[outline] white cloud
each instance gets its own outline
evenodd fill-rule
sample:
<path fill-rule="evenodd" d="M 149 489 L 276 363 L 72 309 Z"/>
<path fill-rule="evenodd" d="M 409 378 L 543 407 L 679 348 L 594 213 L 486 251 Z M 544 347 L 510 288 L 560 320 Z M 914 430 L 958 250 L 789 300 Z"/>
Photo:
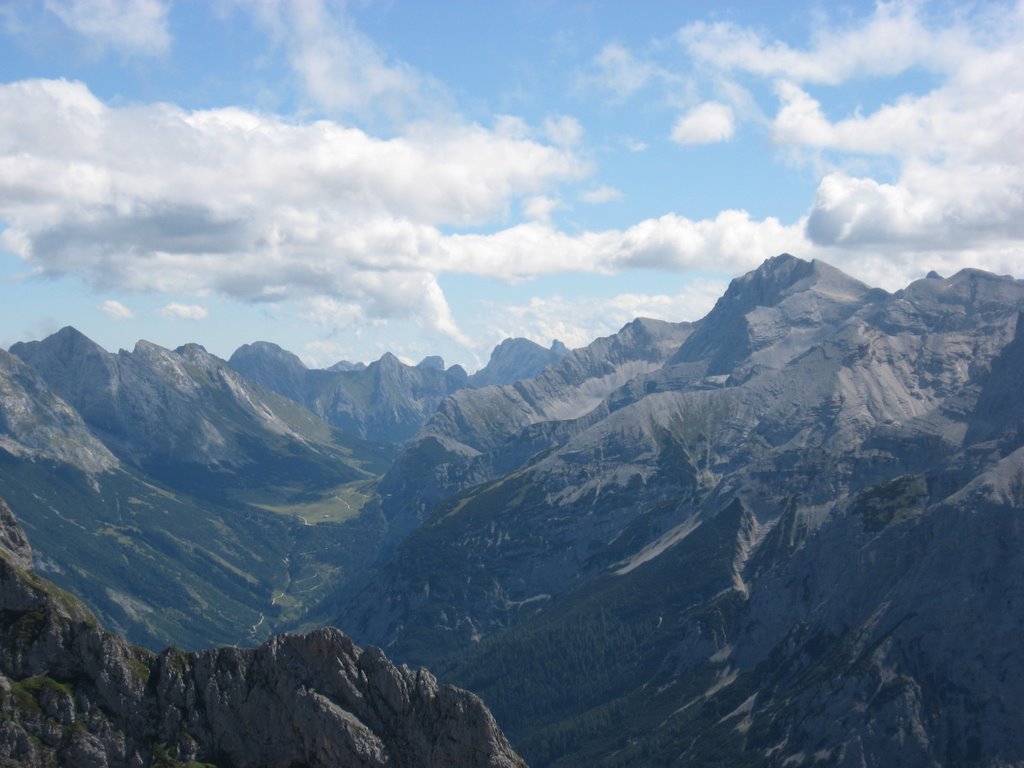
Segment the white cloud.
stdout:
<path fill-rule="evenodd" d="M 57 16 L 67 26 L 101 49 L 117 49 L 131 54 L 148 56 L 165 54 L 171 47 L 171 39 L 167 22 L 168 4 L 160 0 L 45 0 L 45 7 Z"/>
<path fill-rule="evenodd" d="M 647 294 L 625 293 L 607 298 L 566 298 L 558 296 L 532 298 L 526 305 L 495 307 L 488 319 L 488 339 L 501 339 L 509 337 L 524 337 L 546 346 L 556 338 L 571 348 L 584 346 L 599 336 L 612 334 L 637 317 L 647 317 L 675 322 L 699 319 L 711 309 L 726 287 L 723 281 L 699 279 L 687 282 L 676 294 Z"/>
<path fill-rule="evenodd" d="M 693 58 L 707 65 L 726 71 L 740 71 L 773 78 L 779 77 L 799 82 L 836 85 L 855 75 L 884 76 L 896 75 L 915 66 L 922 66 L 935 71 L 955 71 L 968 53 L 976 52 L 965 28 L 956 23 L 933 31 L 918 13 L 923 4 L 915 2 L 878 2 L 870 17 L 846 27 L 834 29 L 822 24 L 816 31 L 807 50 L 796 49 L 780 41 L 766 41 L 755 31 L 726 22 L 714 23 L 697 22 L 683 27 L 678 33 L 678 39 Z"/>
<path fill-rule="evenodd" d="M 353 359 L 353 354 L 350 346 L 329 340 L 321 340 L 306 343 L 303 348 L 302 361 L 309 367 L 315 369 L 328 367 L 346 359 L 350 362 L 359 362 Z"/>
<path fill-rule="evenodd" d="M 621 200 L 623 196 L 622 192 L 617 188 L 607 185 L 602 185 L 584 192 L 581 196 L 581 200 L 592 205 L 608 203 Z"/>
<path fill-rule="evenodd" d="M 134 316 L 134 312 L 119 301 L 113 300 L 106 300 L 100 305 L 100 309 L 110 318 L 116 320 L 121 320 L 132 319 Z"/>
<path fill-rule="evenodd" d="M 523 202 L 523 212 L 527 219 L 546 224 L 550 222 L 551 214 L 556 210 L 562 206 L 561 202 L 557 199 L 542 195 L 528 198 Z"/>
<path fill-rule="evenodd" d="M 585 177 L 590 167 L 571 151 L 468 123 L 419 124 L 393 139 L 381 139 L 327 120 L 305 124 L 231 108 L 191 112 L 166 104 L 113 108 L 103 103 L 79 82 L 36 80 L 0 85 L 0 217 L 9 227 L 0 233 L 0 245 L 45 274 L 79 274 L 102 290 L 149 290 L 194 294 L 200 287 L 245 300 L 272 301 L 318 295 L 362 303 L 370 317 L 400 308 L 389 299 L 397 284 L 410 287 L 403 299 L 420 308 L 424 323 L 459 335 L 432 274 L 447 268 L 442 226 L 481 226 L 508 216 L 520 201 L 540 197 L 551 184 Z M 421 288 L 429 300 L 420 301 L 412 295 Z"/>
<path fill-rule="evenodd" d="M 836 170 L 822 178 L 808 221 L 808 234 L 816 243 L 851 248 L 880 248 L 907 253 L 960 250 L 985 262 L 987 250 L 996 260 L 1008 242 L 1024 236 L 1024 48 L 1018 42 L 974 56 L 963 67 L 929 92 L 919 96 L 904 96 L 870 113 L 829 120 L 817 100 L 796 85 L 784 82 L 776 85 L 781 105 L 772 125 L 774 140 L 780 144 L 830 153 L 840 170 L 845 156 L 863 155 L 887 158 L 899 169 L 894 180 L 884 182 Z"/>
<path fill-rule="evenodd" d="M 1019 257 L 1024 231 L 1024 44 L 1024 5 L 995 5 L 964 10 L 949 18 L 940 18 L 943 8 L 914 2 L 878 3 L 869 15 L 839 24 L 819 23 L 806 47 L 800 49 L 732 24 L 693 24 L 683 28 L 677 37 L 713 84 L 722 85 L 734 72 L 770 80 L 780 104 L 775 116 L 766 120 L 773 142 L 789 156 L 811 160 L 821 179 L 806 221 L 807 251 L 793 253 L 820 255 L 872 283 L 893 288 L 933 267 L 949 273 L 965 266 L 1020 273 Z M 841 86 L 854 79 L 891 77 L 912 71 L 930 74 L 930 85 L 916 92 L 905 92 L 876 107 L 831 116 L 823 105 L 822 86 Z M 736 113 L 746 115 L 741 94 L 726 95 Z M 884 169 L 885 176 L 872 176 L 872 169 Z"/>
<path fill-rule="evenodd" d="M 948 164 L 939 166 L 919 165 L 906 167 L 898 184 L 884 184 L 869 178 L 858 178 L 839 173 L 830 174 L 821 181 L 808 222 L 808 234 L 815 243 L 853 248 L 884 247 L 893 250 L 983 250 L 988 243 L 998 249 L 1001 242 L 1024 239 L 1024 185 L 1020 167 L 1006 166 L 984 168 Z"/>
<path fill-rule="evenodd" d="M 302 302 L 302 306 L 299 313 L 300 318 L 321 327 L 331 329 L 349 327 L 363 324 L 367 319 L 360 303 L 353 301 L 339 301 L 327 296 L 312 296 Z"/>
<path fill-rule="evenodd" d="M 1024 201 L 1024 69 L 1020 13 L 1009 13 L 986 35 L 961 23 L 933 30 L 917 5 L 881 5 L 869 18 L 844 27 L 820 27 L 805 51 L 766 39 L 736 26 L 688 27 L 682 35 L 714 97 L 681 118 L 676 140 L 724 140 L 739 122 L 759 117 L 747 87 L 759 78 L 776 89 L 778 112 L 765 123 L 778 147 L 814 154 L 825 170 L 807 216 L 790 224 L 729 209 L 702 221 L 671 214 L 619 229 L 564 232 L 550 222 L 561 196 L 593 204 L 617 198 L 617 189 L 583 184 L 583 192 L 567 190 L 567 182 L 585 182 L 592 166 L 573 149 L 584 133 L 575 117 L 553 117 L 537 127 L 516 116 L 500 116 L 491 128 L 450 119 L 420 121 L 384 139 L 334 121 L 303 122 L 231 108 L 190 112 L 168 104 L 107 105 L 80 83 L 38 80 L 0 85 L 0 246 L 45 275 L 78 274 L 103 291 L 166 291 L 179 296 L 201 296 L 203 290 L 247 301 L 289 301 L 320 328 L 359 327 L 401 318 L 467 343 L 438 284 L 439 274 L 474 274 L 510 281 L 568 272 L 612 273 L 632 268 L 740 274 L 780 251 L 828 260 L 873 284 L 894 287 L 933 268 L 949 273 L 966 264 L 1019 273 Z M 431 83 L 359 34 L 336 8 L 269 1 L 255 7 L 275 19 L 311 93 L 345 113 L 392 102 L 400 110 L 419 104 Z M 883 77 L 921 67 L 930 71 L 930 91 L 898 97 L 876 109 L 829 114 L 818 88 L 851 77 Z M 604 87 L 620 100 L 673 76 L 614 44 L 595 59 Z M 891 42 L 898 33 L 908 35 L 906 50 L 860 52 L 876 33 Z M 890 174 L 872 179 L 863 168 L 884 165 Z"/>
<path fill-rule="evenodd" d="M 747 212 L 729 210 L 719 213 L 714 219 L 694 220 L 672 214 L 642 221 L 624 230 L 587 231 L 570 235 L 538 221 L 522 224 L 488 235 L 450 235 L 443 240 L 446 271 L 503 277 L 512 280 L 565 272 L 587 272 L 608 273 L 631 268 L 646 268 L 679 271 L 702 269 L 730 273 L 742 272 L 759 264 L 769 254 L 810 252 L 811 244 L 805 238 L 803 220 L 787 227 L 772 217 L 761 221 L 752 220 Z"/>
<path fill-rule="evenodd" d="M 208 315 L 208 311 L 202 305 L 191 305 L 173 302 L 162 307 L 159 311 L 162 316 L 173 319 L 196 320 L 205 319 Z"/>
<path fill-rule="evenodd" d="M 568 147 L 578 144 L 583 135 L 583 128 L 577 119 L 571 116 L 562 115 L 550 117 L 545 120 L 544 129 L 546 138 L 557 146 Z"/>
<path fill-rule="evenodd" d="M 584 84 L 594 86 L 607 92 L 613 101 L 623 102 L 647 86 L 658 74 L 658 70 L 650 63 L 639 60 L 625 47 L 617 43 L 609 43 L 593 58 L 593 70 L 581 79 Z"/>
<path fill-rule="evenodd" d="M 322 0 L 263 0 L 258 3 L 234 0 L 240 7 L 252 11 L 259 22 L 287 46 L 292 67 L 299 76 L 307 94 L 319 105 L 333 112 L 366 115 L 381 113 L 399 120 L 409 113 L 429 112 L 448 99 L 441 84 L 403 61 L 391 59 L 374 41 L 358 30 L 346 13 L 343 3 L 330 4 Z"/>
<path fill-rule="evenodd" d="M 683 144 L 702 144 L 728 141 L 735 134 L 735 123 L 731 106 L 717 102 L 706 102 L 689 111 L 678 119 L 673 128 L 671 135 L 673 141 Z"/>

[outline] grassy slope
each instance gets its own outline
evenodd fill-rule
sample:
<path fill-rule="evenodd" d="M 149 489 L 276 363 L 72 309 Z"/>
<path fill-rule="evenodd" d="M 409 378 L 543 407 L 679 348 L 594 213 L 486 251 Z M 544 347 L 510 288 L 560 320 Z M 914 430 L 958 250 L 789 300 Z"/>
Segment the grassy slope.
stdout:
<path fill-rule="evenodd" d="M 274 629 L 297 620 L 308 607 L 360 568 L 380 537 L 381 527 L 374 513 L 342 525 L 305 526 L 296 519 L 265 511 L 211 492 L 199 497 L 158 483 L 132 471 L 117 471 L 92 478 L 66 465 L 42 461 L 23 461 L 0 451 L 0 494 L 17 513 L 49 578 L 82 596 L 110 627 L 124 633 L 130 640 L 157 649 L 174 643 L 191 649 L 226 644 L 254 645 Z M 292 496 L 279 491 L 275 498 Z M 217 490 L 208 484 L 201 491 Z"/>

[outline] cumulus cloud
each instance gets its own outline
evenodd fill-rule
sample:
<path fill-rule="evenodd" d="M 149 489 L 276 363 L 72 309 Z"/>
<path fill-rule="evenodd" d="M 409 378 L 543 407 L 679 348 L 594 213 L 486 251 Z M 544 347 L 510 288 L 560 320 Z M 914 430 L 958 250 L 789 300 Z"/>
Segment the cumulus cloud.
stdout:
<path fill-rule="evenodd" d="M 125 320 L 134 318 L 134 312 L 119 301 L 115 300 L 106 300 L 99 306 L 102 312 L 112 319 L 117 320 Z"/>
<path fill-rule="evenodd" d="M 206 308 L 200 305 L 188 304 L 184 304 L 176 302 L 171 302 L 160 309 L 159 311 L 162 316 L 173 319 L 194 320 L 199 320 L 204 319 L 208 316 L 208 312 Z"/>
<path fill-rule="evenodd" d="M 899 171 L 891 182 L 856 176 L 839 169 L 822 178 L 808 221 L 808 235 L 818 244 L 928 251 L 961 250 L 975 258 L 989 249 L 996 258 L 1007 242 L 1024 236 L 1024 45 L 1013 43 L 974 55 L 955 73 L 924 95 L 903 97 L 872 112 L 830 120 L 816 99 L 793 83 L 783 82 L 776 85 L 781 104 L 772 126 L 775 142 L 831 153 L 840 165 L 844 156 L 863 155 L 887 158 Z"/>
<path fill-rule="evenodd" d="M 149 56 L 165 54 L 170 49 L 171 39 L 167 22 L 168 4 L 160 0 L 45 0 L 45 7 L 54 14 L 68 27 L 99 49 L 113 49 L 135 55 Z"/>
<path fill-rule="evenodd" d="M 239 7 L 252 12 L 260 23 L 287 46 L 291 65 L 298 75 L 307 95 L 322 107 L 332 112 L 363 115 L 384 112 L 388 117 L 401 118 L 409 112 L 418 113 L 446 99 L 444 88 L 436 81 L 403 61 L 391 58 L 370 38 L 358 30 L 345 11 L 344 4 L 329 4 L 323 0 L 304 0 L 298 3 L 287 0 L 263 0 L 257 3 L 235 0 Z"/>
<path fill-rule="evenodd" d="M 544 130 L 546 138 L 557 146 L 569 147 L 578 143 L 583 135 L 583 128 L 577 119 L 571 116 L 561 115 L 547 118 L 544 123 Z"/>
<path fill-rule="evenodd" d="M 774 219 L 756 221 L 743 211 L 727 211 L 705 221 L 670 214 L 623 229 L 562 233 L 549 220 L 558 199 L 545 192 L 562 181 L 583 179 L 590 167 L 570 150 L 523 138 L 518 130 L 462 124 L 421 125 L 387 141 L 327 120 L 305 125 L 237 109 L 187 111 L 169 105 L 107 106 L 80 83 L 38 80 L 0 86 L 0 217 L 9 225 L 0 235 L 0 244 L 45 275 L 78 274 L 101 290 L 160 291 L 191 296 L 206 290 L 246 301 L 307 302 L 317 298 L 344 323 L 401 317 L 465 342 L 435 276 L 444 273 L 474 274 L 512 281 L 561 272 L 609 272 L 636 267 L 681 270 L 696 268 L 741 271 L 784 249 L 798 254 L 807 246 L 802 223 L 786 226 Z M 457 230 L 500 221 L 517 202 L 529 220 L 490 232 L 463 234 Z"/>
<path fill-rule="evenodd" d="M 659 70 L 650 63 L 637 59 L 627 48 L 617 43 L 609 43 L 593 58 L 591 71 L 580 79 L 584 85 L 597 88 L 607 93 L 610 99 L 615 102 L 622 102 L 628 99 L 647 86 L 658 75 Z"/>
<path fill-rule="evenodd" d="M 735 133 L 735 123 L 731 106 L 717 102 L 706 102 L 689 111 L 678 119 L 673 128 L 671 135 L 673 141 L 683 144 L 702 144 L 728 141 Z"/>
<path fill-rule="evenodd" d="M 855 75 L 889 76 L 901 73 L 915 66 L 923 66 L 936 71 L 955 71 L 968 54 L 976 52 L 967 29 L 957 23 L 933 30 L 920 15 L 920 2 L 879 2 L 869 18 L 834 28 L 823 24 L 815 30 L 809 47 L 801 51 L 780 41 L 768 41 L 755 31 L 727 22 L 712 23 L 698 22 L 682 27 L 677 35 L 679 41 L 694 59 L 720 70 L 745 72 L 766 77 L 787 79 L 799 82 L 835 85 Z"/>
<path fill-rule="evenodd" d="M 148 290 L 188 293 L 204 288 L 249 301 L 273 301 L 315 295 L 362 303 L 370 316 L 400 306 L 389 298 L 399 289 L 427 324 L 458 335 L 443 296 L 430 275 L 446 267 L 443 226 L 480 226 L 505 216 L 516 201 L 539 196 L 554 183 L 585 177 L 590 167 L 571 151 L 500 130 L 464 123 L 420 124 L 389 140 L 329 121 L 300 123 L 232 108 L 191 112 L 166 104 L 114 108 L 100 101 L 81 83 L 35 79 L 0 86 L 0 218 L 9 225 L 0 235 L 0 245 L 45 274 L 80 274 L 99 289 Z M 421 289 L 425 298 L 409 298 Z"/>
<path fill-rule="evenodd" d="M 811 244 L 804 236 L 804 221 L 785 226 L 776 219 L 754 220 L 746 211 L 726 210 L 713 219 L 695 220 L 673 214 L 645 220 L 625 229 L 612 229 L 568 234 L 541 222 L 528 222 L 487 235 L 457 234 L 445 238 L 446 263 L 452 271 L 491 276 L 502 274 L 506 279 L 513 280 L 563 272 L 592 272 L 608 274 L 624 269 L 645 268 L 679 271 L 705 269 L 734 273 L 744 271 L 760 263 L 766 254 L 810 252 Z"/>
<path fill-rule="evenodd" d="M 766 121 L 773 142 L 794 156 L 812 159 L 822 176 L 805 222 L 809 250 L 841 264 L 851 264 L 860 277 L 887 286 L 935 266 L 949 272 L 968 265 L 1001 271 L 1014 266 L 1006 254 L 1019 250 L 1024 233 L 1024 47 L 1024 17 L 1019 6 L 1001 5 L 951 18 L 938 18 L 941 11 L 917 2 L 879 3 L 868 16 L 839 24 L 819 23 L 806 48 L 797 48 L 729 23 L 687 25 L 677 35 L 686 50 L 719 83 L 736 72 L 770 81 L 778 101 L 777 113 Z M 933 84 L 923 91 L 904 93 L 874 108 L 831 116 L 816 92 L 858 78 L 889 78 L 913 70 L 931 72 Z M 885 177 L 870 175 L 864 168 L 885 169 Z"/>
<path fill-rule="evenodd" d="M 556 338 L 571 348 L 587 345 L 597 336 L 612 334 L 637 317 L 646 317 L 671 321 L 697 320 L 709 311 L 726 288 L 725 281 L 699 279 L 688 282 L 675 294 L 649 294 L 625 293 L 606 298 L 567 298 L 559 296 L 535 297 L 526 304 L 495 308 L 489 319 L 489 339 L 499 340 L 510 337 L 524 337 L 546 346 Z"/>
<path fill-rule="evenodd" d="M 358 361 L 350 359 L 353 357 L 350 346 L 334 341 L 321 339 L 306 343 L 303 348 L 302 358 L 306 365 L 314 369 L 325 368 L 343 360 L 347 360 L 354 363 Z"/>
<path fill-rule="evenodd" d="M 557 199 L 541 195 L 526 199 L 523 204 L 523 212 L 526 218 L 532 221 L 541 222 L 546 224 L 550 222 L 550 219 L 553 212 L 562 206 L 561 202 Z"/>
<path fill-rule="evenodd" d="M 299 313 L 300 318 L 319 327 L 331 329 L 355 326 L 365 324 L 367 318 L 362 306 L 358 301 L 339 301 L 328 296 L 312 296 L 302 301 L 301 309 Z"/>
<path fill-rule="evenodd" d="M 621 200 L 623 196 L 622 192 L 617 188 L 607 185 L 601 185 L 585 192 L 581 195 L 581 199 L 586 203 L 596 205 Z"/>

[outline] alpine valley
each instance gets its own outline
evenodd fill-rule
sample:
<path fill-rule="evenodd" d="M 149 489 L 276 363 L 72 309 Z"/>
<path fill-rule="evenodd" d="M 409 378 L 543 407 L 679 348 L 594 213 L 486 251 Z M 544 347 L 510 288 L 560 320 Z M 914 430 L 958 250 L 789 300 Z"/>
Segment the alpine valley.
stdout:
<path fill-rule="evenodd" d="M 1024 766 L 1024 322 L 1024 281 L 975 270 L 923 278 L 894 293 L 869 287 L 828 265 L 783 254 L 733 281 L 710 313 L 693 324 L 639 319 L 579 350 L 506 339 L 473 376 L 432 356 L 412 367 L 393 357 L 311 371 L 293 354 L 265 341 L 242 346 L 225 362 L 192 343 L 171 351 L 141 340 L 131 352 L 109 353 L 72 328 L 0 352 L 0 494 L 11 508 L 2 521 L 2 758 L 45 761 L 47 755 L 91 755 L 89 765 L 172 765 L 199 759 L 221 765 L 361 764 L 351 754 L 381 755 L 380 764 L 482 765 L 582 766 Z M 255 754 L 224 729 L 229 718 L 283 747 Z M 400 664 L 419 665 L 483 698 L 494 717 L 472 696 Z M 327 720 L 353 737 L 340 746 L 318 725 Z M 300 689 L 302 713 L 273 709 Z"/>

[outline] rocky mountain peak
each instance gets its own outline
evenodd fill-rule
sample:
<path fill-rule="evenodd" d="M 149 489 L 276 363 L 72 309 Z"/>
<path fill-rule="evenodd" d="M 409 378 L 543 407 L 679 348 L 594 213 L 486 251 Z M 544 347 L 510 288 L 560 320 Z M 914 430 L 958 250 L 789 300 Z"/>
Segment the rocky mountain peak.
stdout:
<path fill-rule="evenodd" d="M 158 356 L 163 357 L 171 351 L 157 344 L 144 339 L 139 339 L 134 346 L 131 354 L 137 354 L 143 356 Z"/>
<path fill-rule="evenodd" d="M 982 325 L 1003 325 L 1008 305 L 1024 308 L 1020 298 L 1024 281 L 975 269 L 964 269 L 947 278 L 933 277 L 917 280 L 892 296 L 893 300 L 879 305 L 870 319 L 890 332 L 930 333 L 940 331 L 964 330 Z"/>
<path fill-rule="evenodd" d="M 229 358 L 228 364 L 232 369 L 282 395 L 298 402 L 304 402 L 306 391 L 305 381 L 307 368 L 298 356 L 271 342 L 259 341 L 239 347 Z"/>
<path fill-rule="evenodd" d="M 445 370 L 445 363 L 443 357 L 436 355 L 432 355 L 424 358 L 415 366 L 418 368 L 424 369 Z"/>
<path fill-rule="evenodd" d="M 101 347 L 78 330 L 72 326 L 66 326 L 41 341 L 35 342 L 19 342 L 11 347 L 12 354 L 18 354 L 14 348 L 23 349 L 37 347 L 46 348 L 52 355 L 64 357 L 80 356 L 89 354 L 94 355 L 107 355 L 106 351 Z"/>
<path fill-rule="evenodd" d="M 648 343 L 662 337 L 667 329 L 674 325 L 667 321 L 644 317 L 638 317 L 623 326 L 617 335 L 624 343 L 641 342 Z"/>
<path fill-rule="evenodd" d="M 825 263 L 818 260 L 806 261 L 785 253 L 766 260 L 760 267 L 733 280 L 709 317 L 718 312 L 748 311 L 756 307 L 771 307 L 796 294 L 812 290 L 849 300 L 857 300 L 870 290 L 868 286 Z"/>
<path fill-rule="evenodd" d="M 10 352 L 40 370 L 53 370 L 58 383 L 54 387 L 63 398 L 70 388 L 87 382 L 90 386 L 110 376 L 109 353 L 104 349 L 72 326 L 67 326 L 40 341 L 20 342 L 11 346 Z"/>
<path fill-rule="evenodd" d="M 81 417 L 30 364 L 16 355 L 0 350 L 0 448 L 15 456 L 52 458 L 75 466 L 90 475 L 117 467 L 117 461 L 107 448 L 89 432 Z M 26 345 L 14 345 L 15 352 L 32 353 L 48 358 L 48 352 L 39 341 Z M 57 374 L 61 382 L 70 386 L 75 378 L 62 368 Z"/>
<path fill-rule="evenodd" d="M 204 346 L 197 343 L 191 342 L 178 347 L 173 352 L 184 358 L 191 360 L 207 358 L 211 356 Z"/>
<path fill-rule="evenodd" d="M 385 352 L 378 360 L 370 364 L 367 368 L 375 368 L 387 370 L 395 370 L 407 367 L 397 356 L 390 352 Z"/>
<path fill-rule="evenodd" d="M 341 361 L 326 369 L 308 369 L 297 356 L 269 342 L 257 342 L 239 347 L 227 363 L 230 367 L 247 378 L 308 408 L 329 424 L 359 437 L 384 442 L 399 442 L 409 438 L 427 419 L 442 398 L 466 385 L 467 374 L 459 365 L 445 370 L 443 358 L 431 355 L 416 366 L 406 365 L 389 351 L 368 365 Z"/>
<path fill-rule="evenodd" d="M 532 378 L 546 368 L 562 359 L 568 352 L 564 345 L 557 341 L 553 342 L 551 348 L 547 349 L 533 341 L 525 338 L 509 338 L 502 341 L 492 350 L 488 364 L 470 377 L 471 385 L 477 387 L 499 384 L 511 384 L 517 381 Z"/>
<path fill-rule="evenodd" d="M 266 341 L 257 341 L 249 344 L 245 344 L 234 351 L 228 362 L 234 368 L 242 372 L 238 365 L 248 366 L 272 364 L 284 366 L 290 369 L 305 370 L 306 366 L 298 356 L 274 343 Z"/>
<path fill-rule="evenodd" d="M 926 305 L 947 304 L 958 304 L 966 306 L 970 311 L 985 311 L 993 309 L 1001 310 L 1008 301 L 1013 302 L 1018 294 L 1021 281 L 1006 275 L 1001 276 L 981 270 L 966 268 L 945 279 L 937 276 L 915 281 L 895 295 L 909 301 Z"/>
<path fill-rule="evenodd" d="M 354 362 L 346 360 L 341 360 L 328 367 L 326 370 L 334 372 L 343 372 L 364 370 L 366 368 L 366 364 L 362 362 Z"/>
<path fill-rule="evenodd" d="M 828 333 L 855 311 L 873 294 L 873 289 L 824 262 L 801 260 L 786 253 L 767 260 L 758 268 L 732 281 L 725 293 L 669 362 L 673 364 L 686 363 L 704 363 L 710 376 L 733 373 L 741 363 L 760 351 L 782 344 L 780 355 L 763 354 L 757 364 L 780 365 L 808 347 L 812 339 Z M 787 338 L 793 339 L 794 329 L 814 329 L 812 334 L 804 334 L 799 345 L 787 344 Z"/>

